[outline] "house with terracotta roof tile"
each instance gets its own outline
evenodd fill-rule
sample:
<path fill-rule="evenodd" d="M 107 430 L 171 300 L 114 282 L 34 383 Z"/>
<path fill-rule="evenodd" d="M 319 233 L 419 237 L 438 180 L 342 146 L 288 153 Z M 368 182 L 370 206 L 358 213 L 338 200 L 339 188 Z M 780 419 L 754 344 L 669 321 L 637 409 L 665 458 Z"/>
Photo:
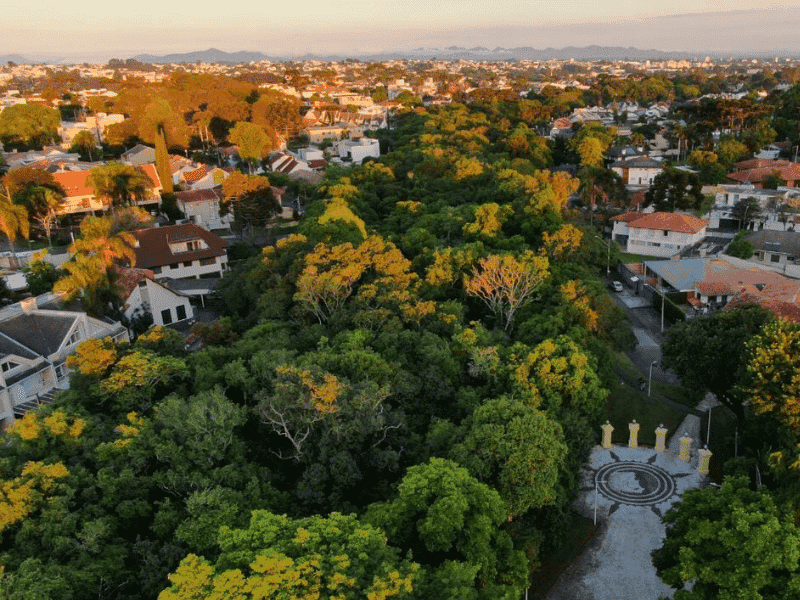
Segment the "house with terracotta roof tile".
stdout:
<path fill-rule="evenodd" d="M 195 224 L 185 224 L 136 230 L 132 233 L 135 239 L 134 248 L 137 268 L 150 269 L 158 278 L 183 279 L 192 279 L 222 277 L 227 269 L 227 249 L 231 244 L 215 234 Z"/>
<path fill-rule="evenodd" d="M 757 159 L 736 163 L 735 170 L 727 175 L 728 184 L 750 184 L 759 189 L 764 188 L 765 181 L 773 175 L 777 175 L 780 180 L 779 185 L 786 187 L 800 187 L 800 164 L 784 160 Z"/>
<path fill-rule="evenodd" d="M 688 214 L 663 212 L 643 213 L 630 211 L 611 218 L 613 225 L 612 238 L 622 246 L 624 251 L 651 256 L 670 257 L 680 253 L 681 249 L 701 241 L 706 235 L 708 222 Z"/>
<path fill-rule="evenodd" d="M 76 214 L 91 214 L 95 212 L 104 211 L 110 208 L 103 198 L 96 198 L 93 189 L 87 180 L 91 172 L 91 168 L 77 171 L 67 170 L 60 170 L 52 173 L 53 177 L 65 192 L 64 202 L 58 212 L 59 215 Z M 147 206 L 152 205 L 156 207 L 160 204 L 162 186 L 154 165 L 149 163 L 137 167 L 145 176 L 149 184 L 144 198 L 136 203 L 140 206 Z"/>

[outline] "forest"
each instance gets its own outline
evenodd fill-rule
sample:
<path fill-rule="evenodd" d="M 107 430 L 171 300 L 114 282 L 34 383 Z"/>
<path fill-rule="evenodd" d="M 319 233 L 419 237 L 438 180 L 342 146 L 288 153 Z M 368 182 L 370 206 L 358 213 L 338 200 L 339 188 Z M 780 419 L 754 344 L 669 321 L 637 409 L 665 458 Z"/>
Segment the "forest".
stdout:
<path fill-rule="evenodd" d="M 540 563 L 565 543 L 571 505 L 582 482 L 579 471 L 599 437 L 608 391 L 618 384 L 612 354 L 635 344 L 628 321 L 597 277 L 607 266 L 607 247 L 567 204 L 581 182 L 551 168 L 553 150 L 535 131 L 525 103 L 486 98 L 473 103 L 406 111 L 378 136 L 387 152 L 380 160 L 345 168 L 331 166 L 295 232 L 246 260 L 223 280 L 219 299 L 225 318 L 202 331 L 204 349 L 188 354 L 180 333 L 154 327 L 127 346 L 88 340 L 69 361 L 72 385 L 51 404 L 12 425 L 0 452 L 0 594 L 13 599 L 356 598 L 519 599 Z M 767 415 L 750 421 L 783 443 L 773 484 L 782 511 L 798 484 L 791 468 L 798 414 L 774 395 L 780 380 L 763 384 L 755 357 L 749 364 L 741 353 L 743 385 Z M 783 323 L 748 330 L 753 356 L 783 335 L 798 345 L 797 328 Z M 571 149 L 587 164 L 608 131 L 588 128 Z M 768 568 L 770 586 L 792 571 L 790 561 Z M 796 530 L 781 516 L 788 542 L 797 545 Z M 790 372 L 797 359 L 783 355 Z"/>

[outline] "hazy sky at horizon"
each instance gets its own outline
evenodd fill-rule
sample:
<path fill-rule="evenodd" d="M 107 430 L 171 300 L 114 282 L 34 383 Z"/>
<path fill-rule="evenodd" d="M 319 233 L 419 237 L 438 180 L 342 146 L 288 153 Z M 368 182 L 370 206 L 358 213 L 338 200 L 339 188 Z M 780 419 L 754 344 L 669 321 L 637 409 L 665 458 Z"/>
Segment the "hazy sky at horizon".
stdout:
<path fill-rule="evenodd" d="M 565 0 L 547 3 L 513 0 L 310 0 L 300 3 L 248 2 L 241 0 L 139 0 L 129 3 L 110 3 L 106 0 L 82 0 L 78 3 L 48 0 L 27 4 L 18 3 L 3 9 L 0 24 L 0 54 L 111 56 L 125 57 L 144 52 L 159 54 L 216 48 L 228 51 L 255 50 L 269 54 L 336 53 L 361 53 L 454 45 L 561 47 L 569 45 L 616 45 L 665 50 L 733 50 L 744 43 L 764 45 L 764 49 L 795 49 L 794 34 L 800 0 L 725 0 L 676 0 L 650 8 L 639 0 Z M 758 17 L 734 11 L 759 10 Z"/>

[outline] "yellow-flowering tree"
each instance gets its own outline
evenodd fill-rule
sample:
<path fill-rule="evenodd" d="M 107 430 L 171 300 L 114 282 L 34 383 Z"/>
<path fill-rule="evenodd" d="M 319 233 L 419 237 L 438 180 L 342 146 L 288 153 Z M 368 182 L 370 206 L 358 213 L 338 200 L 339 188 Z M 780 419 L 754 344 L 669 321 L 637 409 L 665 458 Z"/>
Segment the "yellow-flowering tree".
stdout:
<path fill-rule="evenodd" d="M 410 597 L 418 565 L 399 559 L 397 550 L 387 545 L 384 535 L 373 527 L 361 523 L 356 517 L 333 513 L 327 518 L 319 516 L 295 520 L 263 511 L 253 511 L 249 528 L 238 530 L 222 527 L 218 538 L 222 553 L 215 566 L 196 554 L 187 556 L 174 573 L 168 576 L 172 586 L 159 595 L 159 600 L 250 599 L 284 598 L 298 600 L 345 600 L 351 598 L 363 598 L 367 600 L 385 600 Z"/>
<path fill-rule="evenodd" d="M 545 257 L 529 254 L 518 260 L 511 254 L 493 255 L 479 261 L 479 266 L 473 269 L 472 276 L 464 281 L 465 290 L 467 294 L 481 299 L 491 311 L 503 329 L 508 330 L 518 309 L 531 301 L 535 292 L 548 275 L 549 260 Z"/>

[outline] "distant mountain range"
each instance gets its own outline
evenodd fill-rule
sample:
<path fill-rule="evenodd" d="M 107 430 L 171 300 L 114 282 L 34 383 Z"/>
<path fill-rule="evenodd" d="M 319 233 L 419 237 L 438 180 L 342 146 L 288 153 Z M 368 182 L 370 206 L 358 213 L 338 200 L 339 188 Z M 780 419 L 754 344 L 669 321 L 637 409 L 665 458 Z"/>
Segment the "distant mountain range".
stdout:
<path fill-rule="evenodd" d="M 585 47 L 570 46 L 559 49 L 552 48 L 538 49 L 530 47 L 505 48 L 499 47 L 492 49 L 481 47 L 465 48 L 457 46 L 450 46 L 444 49 L 432 48 L 419 48 L 408 51 L 391 51 L 366 55 L 354 54 L 344 55 L 334 54 L 328 55 L 306 54 L 298 56 L 271 55 L 260 52 L 244 51 L 230 53 L 213 48 L 207 50 L 158 56 L 149 54 L 140 54 L 133 58 L 144 63 L 183 63 L 196 62 L 219 63 L 244 63 L 254 61 L 316 60 L 329 61 L 338 61 L 347 58 L 357 58 L 364 61 L 379 61 L 397 59 L 407 59 L 486 60 L 493 61 L 518 60 L 567 60 L 571 58 L 578 60 L 613 60 L 618 59 L 641 60 L 663 60 L 693 57 L 698 53 L 669 52 L 652 49 L 646 50 L 630 47 L 616 47 L 592 45 Z"/>

